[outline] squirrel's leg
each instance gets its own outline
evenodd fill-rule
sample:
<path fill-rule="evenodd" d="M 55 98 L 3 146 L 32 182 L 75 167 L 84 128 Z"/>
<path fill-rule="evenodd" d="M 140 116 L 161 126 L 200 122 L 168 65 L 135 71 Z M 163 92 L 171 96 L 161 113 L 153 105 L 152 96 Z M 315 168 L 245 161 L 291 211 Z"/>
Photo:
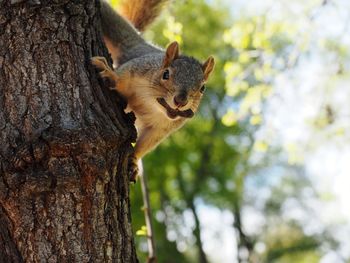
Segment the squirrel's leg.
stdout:
<path fill-rule="evenodd" d="M 109 66 L 105 57 L 95 56 L 97 57 L 92 57 L 91 60 L 92 64 L 96 66 L 97 68 L 101 70 L 101 72 L 99 73 L 101 77 L 110 79 L 114 84 L 114 89 L 116 90 L 122 95 L 127 98 L 130 94 L 130 88 L 129 90 L 130 80 L 130 70 L 132 66 L 132 64 L 130 63 L 126 63 L 114 70 Z"/>
<path fill-rule="evenodd" d="M 136 181 L 136 178 L 139 172 L 139 161 L 144 155 L 150 151 L 159 144 L 164 137 L 159 135 L 159 131 L 153 128 L 149 127 L 148 128 L 142 129 L 139 133 L 138 139 L 137 139 L 135 147 L 135 151 L 134 155 L 130 157 L 129 162 L 129 175 L 130 181 Z"/>
<path fill-rule="evenodd" d="M 157 129 L 150 127 L 140 130 L 140 134 L 136 142 L 135 149 L 135 155 L 137 159 L 140 159 L 146 154 L 156 147 L 161 141 L 165 136 L 165 134 L 164 133 L 160 133 Z"/>

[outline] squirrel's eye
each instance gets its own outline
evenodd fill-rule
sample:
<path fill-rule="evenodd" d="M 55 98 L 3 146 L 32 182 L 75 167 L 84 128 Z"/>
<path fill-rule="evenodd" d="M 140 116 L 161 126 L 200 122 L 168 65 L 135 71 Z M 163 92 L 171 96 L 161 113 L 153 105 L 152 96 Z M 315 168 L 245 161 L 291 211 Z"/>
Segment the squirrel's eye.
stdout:
<path fill-rule="evenodd" d="M 163 74 L 163 77 L 161 77 L 165 80 L 168 80 L 169 78 L 169 74 L 170 76 L 169 71 L 170 70 L 166 69 Z"/>
<path fill-rule="evenodd" d="M 203 93 L 204 93 L 204 92 L 206 88 L 204 84 L 200 89 L 200 92 Z"/>

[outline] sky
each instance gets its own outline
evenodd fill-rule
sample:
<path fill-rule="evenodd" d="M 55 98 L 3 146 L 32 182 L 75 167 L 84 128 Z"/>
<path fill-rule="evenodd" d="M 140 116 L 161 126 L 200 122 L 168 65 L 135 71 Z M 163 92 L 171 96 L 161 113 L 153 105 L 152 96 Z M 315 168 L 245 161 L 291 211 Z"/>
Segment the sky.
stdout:
<path fill-rule="evenodd" d="M 315 216 L 310 224 L 310 218 L 299 209 L 290 210 L 289 216 L 299 217 L 305 221 L 305 230 L 310 232 L 317 231 L 324 225 L 331 226 L 334 235 L 342 244 L 339 251 L 325 254 L 320 263 L 339 263 L 344 262 L 341 257 L 350 258 L 350 139 L 350 109 L 349 105 L 350 95 L 350 67 L 349 62 L 344 62 L 344 69 L 347 74 L 337 77 L 338 59 L 335 54 L 324 48 L 325 40 L 331 40 L 337 43 L 343 43 L 345 47 L 350 47 L 350 1 L 343 0 L 329 1 L 326 6 L 322 6 L 322 1 L 311 0 L 307 1 L 268 0 L 264 1 L 254 0 L 226 1 L 232 9 L 234 17 L 269 13 L 269 19 L 281 20 L 293 23 L 299 31 L 300 36 L 309 39 L 305 52 L 299 54 L 298 65 L 294 68 L 278 75 L 274 84 L 274 93 L 267 102 L 265 113 L 265 122 L 258 134 L 259 137 L 276 146 L 282 146 L 292 165 L 302 166 L 306 175 L 311 181 L 313 186 L 320 197 L 319 201 L 310 199 L 308 204 Z M 226 212 L 199 204 L 199 210 L 200 218 L 203 229 L 204 248 L 208 255 L 216 255 L 214 262 L 236 262 L 236 256 L 234 234 L 232 227 L 233 218 Z M 316 128 L 314 120 L 319 118 L 327 105 L 331 105 L 335 118 L 333 123 Z M 246 229 L 257 227 L 263 218 L 257 212 L 248 210 L 245 214 Z M 218 231 L 223 234 L 213 243 Z M 215 251 L 223 251 L 218 255 Z"/>
<path fill-rule="evenodd" d="M 314 207 L 318 214 L 320 223 L 326 225 L 339 225 L 335 228 L 334 235 L 344 245 L 339 252 L 344 257 L 350 257 L 350 193 L 349 189 L 350 183 L 350 143 L 349 124 L 350 110 L 349 106 L 350 92 L 350 70 L 349 63 L 345 62 L 344 70 L 347 74 L 337 77 L 338 65 L 338 57 L 323 48 L 324 39 L 330 39 L 350 48 L 350 1 L 332 1 L 328 6 L 309 12 L 313 16 L 309 26 L 305 26 L 312 31 L 305 31 L 310 37 L 310 47 L 306 55 L 302 54 L 297 68 L 280 75 L 275 82 L 275 95 L 269 100 L 266 114 L 267 118 L 264 129 L 273 130 L 281 145 L 296 144 L 296 150 L 306 173 L 312 181 L 315 188 L 324 198 L 324 202 Z M 313 129 L 314 122 L 323 112 L 326 106 L 330 105 L 335 116 L 334 123 Z M 338 257 L 335 261 L 334 255 L 327 255 L 321 262 L 343 262 Z M 346 234 L 340 235 L 339 231 Z"/>

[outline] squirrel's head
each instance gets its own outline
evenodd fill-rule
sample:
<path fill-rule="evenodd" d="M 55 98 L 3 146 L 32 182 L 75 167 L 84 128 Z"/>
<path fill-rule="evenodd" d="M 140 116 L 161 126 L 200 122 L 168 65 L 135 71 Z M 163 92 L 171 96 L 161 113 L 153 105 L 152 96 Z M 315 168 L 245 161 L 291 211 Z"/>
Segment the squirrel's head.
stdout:
<path fill-rule="evenodd" d="M 183 117 L 190 118 L 197 110 L 205 89 L 205 84 L 214 67 L 214 59 L 211 55 L 203 64 L 191 57 L 179 55 L 179 48 L 177 42 L 172 42 L 166 49 L 161 68 L 158 75 L 160 85 L 164 91 L 164 96 L 157 98 L 157 100 L 169 118 L 174 119 L 178 117 Z"/>

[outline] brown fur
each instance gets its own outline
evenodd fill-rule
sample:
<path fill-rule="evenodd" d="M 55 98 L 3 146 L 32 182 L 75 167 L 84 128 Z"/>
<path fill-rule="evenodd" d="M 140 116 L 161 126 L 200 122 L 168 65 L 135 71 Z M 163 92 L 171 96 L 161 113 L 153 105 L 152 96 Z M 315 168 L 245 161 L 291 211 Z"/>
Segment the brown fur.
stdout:
<path fill-rule="evenodd" d="M 127 111 L 133 111 L 136 117 L 135 125 L 137 129 L 138 135 L 135 147 L 135 158 L 131 158 L 131 167 L 132 179 L 137 175 L 137 161 L 154 148 L 170 134 L 181 127 L 197 110 L 204 91 L 203 87 L 214 67 L 214 59 L 210 56 L 204 64 L 193 58 L 179 54 L 179 47 L 177 42 L 171 42 L 165 51 L 146 42 L 138 33 L 135 28 L 103 1 L 101 6 L 103 34 L 109 50 L 112 54 L 113 60 L 117 67 L 114 71 L 107 63 L 106 59 L 102 57 L 93 57 L 92 62 L 100 71 L 100 76 L 113 80 L 116 90 L 127 99 L 128 103 Z M 150 13 L 156 16 L 154 12 L 155 4 L 164 2 L 164 0 L 130 0 L 123 5 L 131 11 L 125 11 L 129 19 L 140 29 L 153 19 Z M 138 20 L 142 21 L 141 26 L 136 24 Z M 181 97 L 182 104 L 178 102 Z"/>
<path fill-rule="evenodd" d="M 214 67 L 215 64 L 214 59 L 211 55 L 203 64 L 202 68 L 204 73 L 204 79 L 207 80 L 211 72 L 213 71 Z"/>
<path fill-rule="evenodd" d="M 142 32 L 157 18 L 163 6 L 168 0 L 124 0 L 121 2 L 121 6 L 119 10 L 122 16 L 130 21 L 135 27 L 137 29 Z"/>
<path fill-rule="evenodd" d="M 120 55 L 120 50 L 117 46 L 113 45 L 113 43 L 109 38 L 105 37 L 104 36 L 104 41 L 106 46 L 108 50 L 111 55 L 112 59 L 115 61 Z"/>
<path fill-rule="evenodd" d="M 169 67 L 172 61 L 178 57 L 179 55 L 179 48 L 177 42 L 172 42 L 167 48 L 165 54 L 164 62 L 163 63 L 162 67 L 165 68 Z"/>

